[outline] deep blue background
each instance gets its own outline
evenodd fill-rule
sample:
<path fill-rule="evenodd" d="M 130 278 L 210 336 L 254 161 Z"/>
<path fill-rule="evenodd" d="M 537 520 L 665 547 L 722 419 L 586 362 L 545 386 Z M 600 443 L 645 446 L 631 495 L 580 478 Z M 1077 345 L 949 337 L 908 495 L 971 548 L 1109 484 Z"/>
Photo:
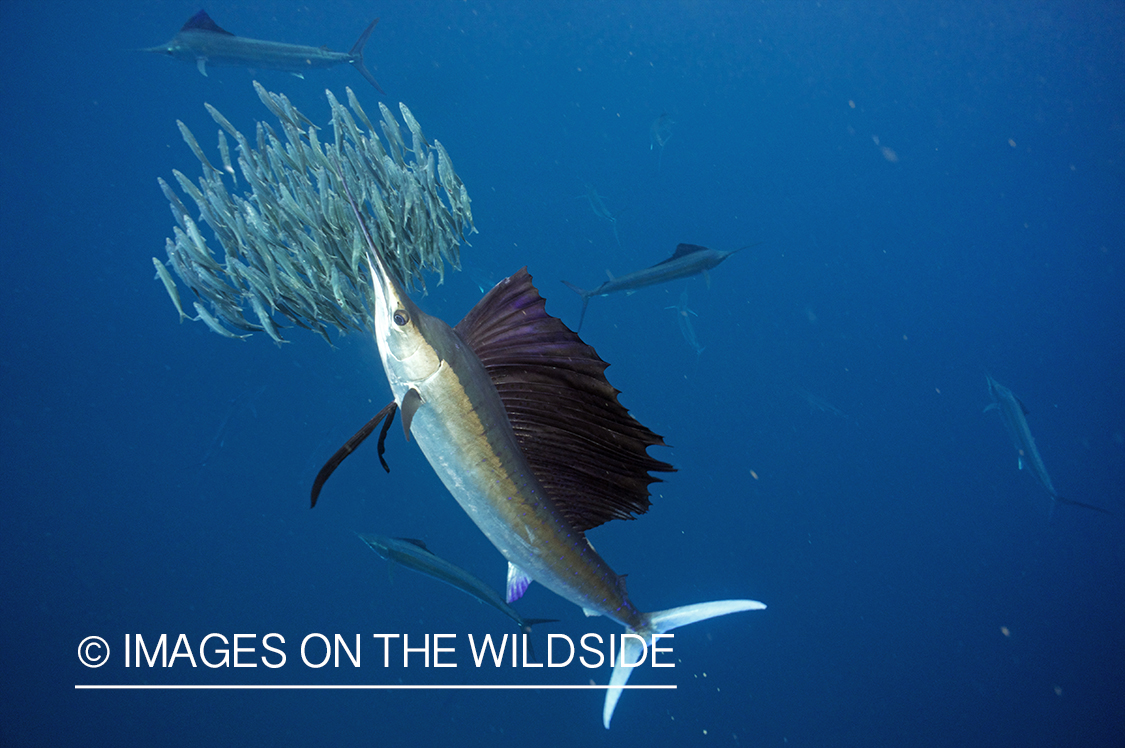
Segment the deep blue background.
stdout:
<path fill-rule="evenodd" d="M 465 596 L 401 569 L 392 575 L 352 531 L 423 537 L 435 551 L 501 586 L 505 566 L 397 429 L 388 438 L 389 477 L 366 447 L 341 468 L 312 512 L 306 492 L 320 464 L 390 396 L 370 339 L 354 334 L 331 347 L 308 333 L 279 350 L 264 335 L 239 343 L 178 320 L 151 268 L 173 223 L 155 178 L 200 170 L 174 125 L 181 118 L 213 154 L 216 128 L 202 106 L 209 101 L 246 132 L 267 115 L 249 84 L 254 76 L 320 123 L 329 119 L 323 89 L 351 86 L 371 113 L 375 92 L 348 66 L 295 78 L 284 73 L 213 68 L 206 79 L 188 64 L 130 51 L 167 40 L 198 7 L 191 2 L 5 3 L 0 4 L 0 264 L 3 655 L 0 743 L 126 744 L 633 745 L 1120 745 L 1125 731 L 1125 267 L 1125 13 L 1120 2 L 873 3 L 211 2 L 206 8 L 220 25 L 240 35 L 348 49 L 370 16 L 382 16 L 366 55 L 391 104 L 407 102 L 429 136 L 443 141 L 471 193 L 478 234 L 463 252 L 466 270 L 420 301 L 427 311 L 455 323 L 491 283 L 527 264 L 555 314 L 576 325 L 579 301 L 559 280 L 588 286 L 666 258 L 679 241 L 726 249 L 761 241 L 702 278 L 592 301 L 582 336 L 606 359 L 625 405 L 674 447 L 653 452 L 680 469 L 656 488 L 651 514 L 590 533 L 644 610 L 731 596 L 761 599 L 770 607 L 677 631 L 675 671 L 639 673 L 634 683 L 677 682 L 678 691 L 625 693 L 610 733 L 600 727 L 601 692 L 75 692 L 75 683 L 586 682 L 589 672 L 307 670 L 295 663 L 295 640 L 307 632 L 509 633 L 509 622 Z M 291 660 L 284 670 L 166 671 L 87 670 L 75 660 L 79 640 L 100 633 L 120 655 L 124 633 L 186 633 L 195 641 L 208 633 L 285 633 Z M 1061 493 L 1115 510 L 1115 518 L 1064 506 L 1048 522 L 1046 494 L 1017 464 L 998 416 L 987 413 L 986 370 L 1024 399 L 1043 456 Z M 539 633 L 619 632 L 534 585 L 519 606 L 526 616 L 563 618 Z M 685 344 L 670 307 L 687 287 L 702 356 Z M 621 247 L 582 197 L 589 182 L 617 212 Z M 648 127 L 664 111 L 676 122 L 659 167 Z M 809 405 L 803 390 L 833 405 L 841 414 Z"/>

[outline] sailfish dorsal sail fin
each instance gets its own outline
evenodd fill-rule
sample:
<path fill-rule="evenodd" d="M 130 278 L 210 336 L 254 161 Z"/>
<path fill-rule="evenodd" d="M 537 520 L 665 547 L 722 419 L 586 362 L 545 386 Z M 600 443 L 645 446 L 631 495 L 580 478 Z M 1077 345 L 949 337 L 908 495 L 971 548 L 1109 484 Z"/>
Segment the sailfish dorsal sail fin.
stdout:
<path fill-rule="evenodd" d="M 180 31 L 205 31 L 217 33 L 230 36 L 234 35 L 222 28 L 215 22 L 211 18 L 204 10 L 200 10 L 185 23 Z"/>
<path fill-rule="evenodd" d="M 659 265 L 668 263 L 694 253 L 702 251 L 707 251 L 709 248 L 703 246 L 691 244 L 679 243 L 672 256 L 656 264 Z"/>
<path fill-rule="evenodd" d="M 613 519 L 629 519 L 646 511 L 650 505 L 648 485 L 657 480 L 649 471 L 673 472 L 674 467 L 647 455 L 647 447 L 664 444 L 662 438 L 635 420 L 617 400 L 618 391 L 603 376 L 607 363 L 558 319 L 547 314 L 544 303 L 525 268 L 497 284 L 454 329 L 482 361 L 500 395 L 520 445 L 538 479 L 575 528 L 582 532 Z"/>
<path fill-rule="evenodd" d="M 672 259 L 678 258 L 686 255 L 701 251 L 705 251 L 709 248 L 703 246 L 684 243 L 678 244 L 674 253 Z"/>

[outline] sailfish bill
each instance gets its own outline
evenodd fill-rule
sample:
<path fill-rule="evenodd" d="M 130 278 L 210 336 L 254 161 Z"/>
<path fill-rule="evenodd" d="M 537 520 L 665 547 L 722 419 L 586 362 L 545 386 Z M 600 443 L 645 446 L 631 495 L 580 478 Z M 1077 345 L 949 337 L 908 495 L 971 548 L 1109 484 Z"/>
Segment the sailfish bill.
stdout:
<path fill-rule="evenodd" d="M 1011 390 L 995 381 L 991 376 L 986 375 L 989 391 L 995 402 L 985 407 L 985 412 L 995 409 L 1000 413 L 1010 437 L 1018 453 L 1018 467 L 1022 470 L 1026 467 L 1050 496 L 1052 501 L 1051 512 L 1053 514 L 1055 502 L 1067 504 L 1108 514 L 1113 514 L 1106 509 L 1060 496 L 1054 487 L 1031 433 L 1026 417 L 1029 411 Z"/>
<path fill-rule="evenodd" d="M 409 430 L 440 479 L 477 526 L 510 563 L 508 604 L 514 601 L 530 581 L 538 582 L 591 615 L 604 615 L 644 638 L 708 618 L 766 607 L 753 599 L 714 601 L 656 612 L 642 612 L 630 600 L 624 581 L 592 547 L 584 533 L 610 520 L 632 518 L 650 508 L 648 485 L 658 480 L 649 473 L 673 471 L 673 466 L 647 455 L 647 449 L 664 441 L 633 418 L 617 399 L 617 392 L 603 375 L 607 364 L 572 331 L 545 311 L 545 304 L 525 268 L 495 286 L 455 328 L 425 313 L 412 301 L 368 241 L 373 293 L 373 330 L 396 404 L 412 413 Z M 624 657 L 614 663 L 603 711 L 603 724 L 608 728 L 621 691 L 632 671 Z M 345 181 L 345 189 L 354 217 L 365 237 L 370 236 Z"/>

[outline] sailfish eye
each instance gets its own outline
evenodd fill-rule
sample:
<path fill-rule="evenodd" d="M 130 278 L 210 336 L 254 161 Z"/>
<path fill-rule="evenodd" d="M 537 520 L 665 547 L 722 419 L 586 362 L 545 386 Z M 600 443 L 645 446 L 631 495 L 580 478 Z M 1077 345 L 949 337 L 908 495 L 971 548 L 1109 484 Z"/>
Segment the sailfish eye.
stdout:
<path fill-rule="evenodd" d="M 403 326 L 407 324 L 409 320 L 408 314 L 403 310 L 396 310 L 393 316 L 393 320 L 397 326 Z"/>

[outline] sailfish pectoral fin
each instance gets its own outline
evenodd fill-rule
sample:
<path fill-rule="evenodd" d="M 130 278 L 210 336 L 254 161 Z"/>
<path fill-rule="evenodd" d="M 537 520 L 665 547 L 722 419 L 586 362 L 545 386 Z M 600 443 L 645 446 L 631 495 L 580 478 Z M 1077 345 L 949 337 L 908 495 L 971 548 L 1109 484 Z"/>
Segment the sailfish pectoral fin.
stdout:
<path fill-rule="evenodd" d="M 414 415 L 423 402 L 422 398 L 417 389 L 412 388 L 404 395 L 401 407 L 402 411 L 402 420 L 405 438 L 409 441 L 410 437 L 410 429 Z"/>
<path fill-rule="evenodd" d="M 386 436 L 393 422 L 397 405 L 393 402 L 383 409 L 388 412 L 387 416 L 383 423 L 377 443 L 377 454 L 382 466 L 387 473 L 391 472 L 384 457 Z M 379 420 L 377 415 L 375 420 Z"/>
<path fill-rule="evenodd" d="M 197 68 L 201 75 L 208 77 L 206 67 L 207 57 L 197 57 Z"/>
<path fill-rule="evenodd" d="M 320 493 L 326 481 L 347 456 L 354 452 L 358 447 L 373 431 L 382 421 L 383 425 L 378 442 L 378 453 L 380 461 L 385 470 L 389 473 L 389 467 L 383 456 L 385 449 L 385 436 L 394 418 L 397 408 L 397 404 L 393 401 L 386 406 L 345 443 L 325 464 L 317 475 L 311 490 L 311 506 L 315 507 Z"/>

